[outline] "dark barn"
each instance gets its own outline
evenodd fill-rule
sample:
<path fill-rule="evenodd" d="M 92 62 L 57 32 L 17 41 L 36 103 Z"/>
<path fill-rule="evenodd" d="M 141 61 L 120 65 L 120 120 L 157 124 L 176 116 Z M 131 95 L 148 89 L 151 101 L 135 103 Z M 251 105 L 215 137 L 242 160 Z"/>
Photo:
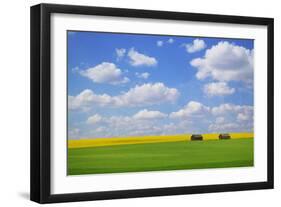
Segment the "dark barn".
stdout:
<path fill-rule="evenodd" d="M 191 140 L 194 141 L 202 141 L 203 140 L 203 136 L 200 134 L 194 134 L 191 136 Z"/>
<path fill-rule="evenodd" d="M 228 134 L 220 134 L 219 137 L 219 139 L 230 139 L 232 137 Z"/>

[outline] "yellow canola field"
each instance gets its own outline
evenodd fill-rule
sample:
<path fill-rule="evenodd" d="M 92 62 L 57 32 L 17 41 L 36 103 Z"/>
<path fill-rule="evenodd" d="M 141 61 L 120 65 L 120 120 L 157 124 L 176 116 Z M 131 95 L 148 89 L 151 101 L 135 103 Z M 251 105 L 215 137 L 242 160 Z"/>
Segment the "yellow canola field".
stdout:
<path fill-rule="evenodd" d="M 179 134 L 175 135 L 154 135 L 144 136 L 124 137 L 102 138 L 89 139 L 69 140 L 68 141 L 68 148 L 84 148 L 89 147 L 110 146 L 115 145 L 136 144 L 150 143 L 169 142 L 186 141 L 190 141 L 191 137 L 191 134 Z M 241 133 L 229 133 L 232 139 L 249 138 L 253 138 L 255 134 L 248 132 L 243 132 Z M 216 133 L 214 134 L 202 134 L 203 138 L 203 140 L 217 140 L 219 135 L 220 134 Z"/>
<path fill-rule="evenodd" d="M 250 132 L 243 132 L 239 133 L 229 133 L 229 134 L 232 140 L 233 139 L 248 138 L 252 138 L 254 137 L 254 133 Z M 219 134 L 220 133 L 214 133 L 216 134 L 202 134 L 203 138 L 203 140 L 213 140 L 220 139 L 218 138 Z"/>

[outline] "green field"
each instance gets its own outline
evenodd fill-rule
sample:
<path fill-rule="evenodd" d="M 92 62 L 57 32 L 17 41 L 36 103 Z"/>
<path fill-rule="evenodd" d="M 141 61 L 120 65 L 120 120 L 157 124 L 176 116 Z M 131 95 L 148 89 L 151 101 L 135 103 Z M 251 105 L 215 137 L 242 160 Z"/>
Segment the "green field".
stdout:
<path fill-rule="evenodd" d="M 204 141 L 188 141 L 170 142 L 158 143 L 136 144 L 97 147 L 79 148 L 68 148 L 68 175 L 92 174 L 103 173 L 137 172 L 146 171 L 172 170 L 189 169 L 215 168 L 253 166 L 253 138 L 248 138 L 246 139 L 214 140 Z"/>

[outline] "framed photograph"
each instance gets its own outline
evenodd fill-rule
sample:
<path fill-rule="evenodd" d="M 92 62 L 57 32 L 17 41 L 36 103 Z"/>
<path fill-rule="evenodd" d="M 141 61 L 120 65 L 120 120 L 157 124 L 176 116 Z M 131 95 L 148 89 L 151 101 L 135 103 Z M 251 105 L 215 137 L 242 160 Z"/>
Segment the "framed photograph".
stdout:
<path fill-rule="evenodd" d="M 31 6 L 31 200 L 41 203 L 79 201 L 187 194 L 273 188 L 273 27 L 273 19 L 269 18 L 187 13 L 160 11 L 45 4 Z"/>

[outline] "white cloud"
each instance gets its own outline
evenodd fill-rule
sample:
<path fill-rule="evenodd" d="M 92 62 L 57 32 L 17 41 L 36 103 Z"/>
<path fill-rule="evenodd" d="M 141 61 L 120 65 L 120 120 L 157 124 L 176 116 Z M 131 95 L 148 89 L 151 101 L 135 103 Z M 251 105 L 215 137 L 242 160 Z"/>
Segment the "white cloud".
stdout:
<path fill-rule="evenodd" d="M 194 59 L 189 63 L 198 70 L 196 76 L 200 81 L 208 77 L 209 77 L 215 80 L 222 81 L 243 81 L 247 83 L 251 83 L 253 74 L 253 50 L 249 50 L 243 47 L 232 44 L 226 41 L 220 42 L 216 45 L 212 46 L 210 49 L 206 50 L 204 57 Z"/>
<path fill-rule="evenodd" d="M 226 123 L 224 124 L 210 124 L 209 126 L 209 130 L 213 132 L 233 132 L 239 130 L 237 131 L 241 130 L 241 127 L 236 123 Z"/>
<path fill-rule="evenodd" d="M 121 69 L 117 68 L 117 66 L 113 63 L 104 62 L 94 67 L 90 68 L 86 70 L 80 71 L 80 74 L 92 80 L 93 82 L 98 83 L 106 83 L 114 85 L 119 84 L 126 83 L 130 81 L 129 78 L 123 76 Z"/>
<path fill-rule="evenodd" d="M 133 88 L 126 92 L 120 95 L 116 96 L 111 96 L 107 94 L 95 94 L 91 89 L 86 89 L 76 96 L 69 96 L 68 99 L 69 109 L 84 109 L 89 107 L 98 106 L 123 107 L 121 106 L 142 106 L 158 104 L 165 102 L 175 103 L 180 94 L 177 89 L 173 88 L 168 88 L 162 83 L 156 83 L 152 84 L 148 83 L 141 85 L 137 85 Z"/>
<path fill-rule="evenodd" d="M 245 105 L 223 104 L 220 105 L 212 108 L 212 113 L 215 117 L 218 116 L 216 119 L 215 123 L 210 124 L 208 129 L 212 132 L 234 132 L 253 131 L 253 106 Z"/>
<path fill-rule="evenodd" d="M 173 40 L 175 39 L 169 38 L 167 42 L 171 44 L 175 41 Z"/>
<path fill-rule="evenodd" d="M 212 108 L 212 114 L 216 116 L 220 115 L 224 115 L 230 113 L 237 113 L 235 114 L 242 113 L 253 113 L 253 106 L 245 105 L 237 105 L 226 103 Z"/>
<path fill-rule="evenodd" d="M 102 132 L 106 132 L 106 127 L 101 126 L 97 128 L 96 127 L 95 132 L 101 133 Z"/>
<path fill-rule="evenodd" d="M 185 118 L 196 117 L 200 117 L 206 115 L 210 110 L 210 108 L 206 106 L 201 103 L 193 101 L 191 101 L 183 108 L 176 112 L 172 112 L 170 115 L 171 118 Z"/>
<path fill-rule="evenodd" d="M 223 115 L 228 112 L 230 112 L 236 110 L 235 108 L 238 108 L 235 105 L 227 103 L 223 104 L 222 104 L 218 106 L 212 108 L 212 114 L 216 116 L 219 115 Z"/>
<path fill-rule="evenodd" d="M 130 106 L 139 106 L 157 104 L 164 102 L 170 102 L 172 103 L 176 101 L 179 96 L 179 94 L 178 90 L 174 88 L 170 88 L 166 87 L 163 83 L 156 83 L 152 84 L 150 83 L 146 83 L 148 84 L 138 85 L 133 88 L 132 88 L 127 92 L 117 97 L 117 105 Z"/>
<path fill-rule="evenodd" d="M 237 120 L 240 121 L 246 121 L 250 119 L 250 116 L 249 118 L 248 114 L 239 113 L 237 116 Z"/>
<path fill-rule="evenodd" d="M 72 72 L 75 73 L 80 71 L 79 67 L 77 66 L 73 68 L 72 67 Z"/>
<path fill-rule="evenodd" d="M 179 121 L 181 122 L 171 122 L 167 124 L 164 124 L 162 128 L 161 126 L 161 130 L 162 134 L 176 134 L 191 133 L 192 129 L 191 130 L 192 122 L 184 120 Z"/>
<path fill-rule="evenodd" d="M 103 106 L 108 105 L 112 103 L 112 97 L 106 94 L 100 94 L 102 95 L 96 94 L 91 90 L 89 89 L 86 89 L 76 96 L 68 96 L 68 106 L 70 110 L 81 109 L 86 109 L 92 105 L 96 105 Z"/>
<path fill-rule="evenodd" d="M 156 43 L 158 47 L 162 47 L 164 45 L 164 41 L 160 40 L 159 39 Z M 166 41 L 166 42 L 170 44 L 172 44 L 174 41 L 174 39 L 170 38 Z"/>
<path fill-rule="evenodd" d="M 144 54 L 140 53 L 133 48 L 131 48 L 128 53 L 128 57 L 130 58 L 130 64 L 133 66 L 153 66 L 157 65 L 157 61 L 156 58 L 148 56 Z"/>
<path fill-rule="evenodd" d="M 250 107 L 245 108 L 245 107 L 241 110 L 240 111 L 237 116 L 237 121 L 240 122 L 245 122 L 252 121 L 253 119 L 253 109 L 254 108 Z"/>
<path fill-rule="evenodd" d="M 154 135 L 172 134 L 183 133 L 188 133 L 189 128 L 188 127 L 190 122 L 184 121 L 183 121 L 176 123 L 172 122 L 168 123 L 165 122 L 168 121 L 165 117 L 160 119 L 153 119 L 155 118 L 147 119 L 139 119 L 131 117 L 125 116 L 126 117 L 118 116 L 108 117 L 108 128 L 112 129 L 113 135 L 114 136 L 131 136 Z"/>
<path fill-rule="evenodd" d="M 178 118 L 178 120 L 190 121 L 186 126 L 193 124 L 189 130 L 197 131 L 198 133 L 217 132 L 221 133 L 224 132 L 234 132 L 253 131 L 253 106 L 247 105 L 241 105 L 227 104 L 229 103 L 218 105 L 220 106 L 209 107 L 201 103 L 193 101 L 190 101 L 188 104 L 178 111 L 170 113 L 170 118 Z"/>
<path fill-rule="evenodd" d="M 217 117 L 215 121 L 216 124 L 221 124 L 225 122 L 225 118 L 223 117 Z"/>
<path fill-rule="evenodd" d="M 68 131 L 69 140 L 70 139 L 75 139 L 79 138 L 80 134 L 80 131 L 82 131 L 78 128 L 70 128 Z"/>
<path fill-rule="evenodd" d="M 119 60 L 125 56 L 126 50 L 125 48 L 116 48 L 115 51 L 117 56 L 117 60 Z"/>
<path fill-rule="evenodd" d="M 172 134 L 193 133 L 219 133 L 242 132 L 253 131 L 253 106 L 245 105 L 223 104 L 214 107 L 210 107 L 198 102 L 190 101 L 182 110 L 170 113 L 170 116 L 162 112 L 155 110 L 142 109 L 127 116 L 117 115 L 119 116 L 110 116 L 108 117 L 97 114 L 90 116 L 86 121 L 88 129 L 84 134 L 79 131 L 79 137 L 104 137 L 127 136 Z"/>
<path fill-rule="evenodd" d="M 206 48 L 207 45 L 205 44 L 204 40 L 196 39 L 194 39 L 192 44 L 185 44 L 186 51 L 189 53 L 192 53 L 200 51 Z"/>
<path fill-rule="evenodd" d="M 107 118 L 106 117 L 106 122 L 112 125 L 112 126 L 115 125 L 121 126 L 123 127 L 130 124 L 130 123 L 133 119 L 131 117 L 127 116 L 112 116 Z"/>
<path fill-rule="evenodd" d="M 147 72 L 143 72 L 145 73 L 135 73 L 135 75 L 139 78 L 146 79 L 151 75 Z"/>
<path fill-rule="evenodd" d="M 162 47 L 164 43 L 164 42 L 159 40 L 159 41 L 156 42 L 156 43 L 158 47 Z"/>
<path fill-rule="evenodd" d="M 96 115 L 90 116 L 87 120 L 87 124 L 96 124 L 101 122 L 102 121 L 102 117 L 98 114 L 94 114 Z"/>
<path fill-rule="evenodd" d="M 234 93 L 235 92 L 235 88 L 230 88 L 226 82 L 215 82 L 211 83 L 205 84 L 203 89 L 204 93 L 208 96 L 221 96 L 230 95 Z"/>
<path fill-rule="evenodd" d="M 167 117 L 167 115 L 159 111 L 149 111 L 146 109 L 144 109 L 140 111 L 133 116 L 133 118 L 138 119 L 158 119 Z"/>
<path fill-rule="evenodd" d="M 152 111 L 142 110 L 137 113 L 133 116 L 117 116 L 103 117 L 97 114 L 94 115 L 88 118 L 86 122 L 88 124 L 90 124 L 91 128 L 89 131 L 91 135 L 87 135 L 87 137 L 92 137 L 90 136 L 99 137 L 125 136 L 139 135 L 158 133 L 162 130 L 157 126 L 155 126 L 155 122 L 161 118 L 165 118 L 165 115 L 160 112 L 156 111 Z M 102 126 L 98 125 L 102 122 Z"/>
<path fill-rule="evenodd" d="M 153 134 L 157 134 L 161 132 L 161 127 L 157 126 L 156 127 L 157 119 L 149 118 L 138 118 L 126 116 L 112 116 L 105 119 L 105 122 L 110 129 L 112 130 L 113 136 L 127 136 L 138 135 Z"/>

